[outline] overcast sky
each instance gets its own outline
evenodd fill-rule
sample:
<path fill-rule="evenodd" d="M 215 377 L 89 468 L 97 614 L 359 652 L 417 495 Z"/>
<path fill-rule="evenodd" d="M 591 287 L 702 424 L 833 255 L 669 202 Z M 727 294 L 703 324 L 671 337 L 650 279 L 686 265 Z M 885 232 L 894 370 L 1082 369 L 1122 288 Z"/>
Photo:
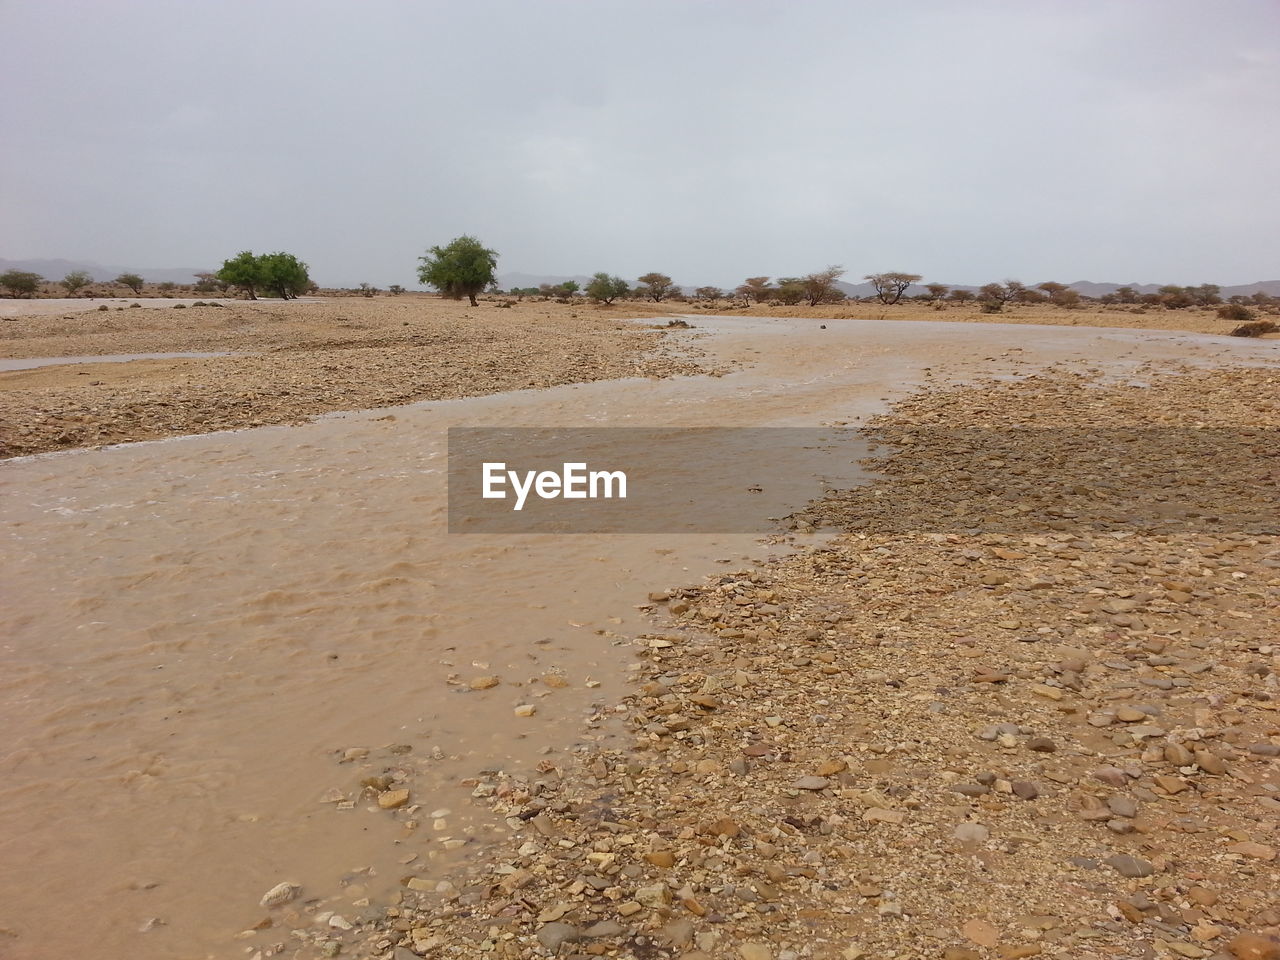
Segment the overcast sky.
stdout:
<path fill-rule="evenodd" d="M 938 2 L 569 0 L 457 0 L 449 3 L 301 0 L 1 0 L 0 257 L 87 259 L 133 267 L 214 266 L 241 249 L 293 251 L 322 284 L 414 284 L 416 259 L 426 247 L 471 232 L 500 253 L 499 270 L 546 274 L 667 272 L 681 282 L 735 285 L 748 275 L 793 275 L 840 263 L 854 280 L 876 270 L 906 270 L 940 282 L 979 283 L 1002 278 L 1233 284 L 1280 277 L 1280 4 L 1272 0 L 942 0 Z"/>

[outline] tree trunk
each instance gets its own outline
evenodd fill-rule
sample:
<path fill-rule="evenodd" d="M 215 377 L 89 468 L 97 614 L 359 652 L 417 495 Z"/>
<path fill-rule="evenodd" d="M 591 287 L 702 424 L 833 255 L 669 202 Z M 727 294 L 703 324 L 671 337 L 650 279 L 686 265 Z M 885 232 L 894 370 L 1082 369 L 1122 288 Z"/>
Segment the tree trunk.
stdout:
<path fill-rule="evenodd" d="M 469 293 L 468 295 L 471 307 L 475 307 L 478 306 L 478 302 L 474 293 Z"/>

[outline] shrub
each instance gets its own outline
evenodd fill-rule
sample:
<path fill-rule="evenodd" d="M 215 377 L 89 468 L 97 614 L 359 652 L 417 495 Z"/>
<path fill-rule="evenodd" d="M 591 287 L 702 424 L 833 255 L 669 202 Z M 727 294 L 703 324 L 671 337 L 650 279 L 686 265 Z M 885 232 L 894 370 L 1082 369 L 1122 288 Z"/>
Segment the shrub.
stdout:
<path fill-rule="evenodd" d="M 102 312 L 109 311 L 108 305 L 104 304 L 97 307 L 98 311 Z"/>
<path fill-rule="evenodd" d="M 1002 312 L 1003 304 L 1001 301 L 993 299 L 982 300 L 981 307 L 981 312 L 987 314 L 993 314 Z"/>
<path fill-rule="evenodd" d="M 1231 336 L 1242 337 L 1259 337 L 1267 333 L 1277 332 L 1280 328 L 1273 320 L 1253 320 L 1242 324 L 1231 331 Z"/>
<path fill-rule="evenodd" d="M 173 304 L 173 309 L 186 309 L 186 305 L 184 304 L 175 304 L 174 306 Z"/>
<path fill-rule="evenodd" d="M 1241 323 L 1247 322 L 1255 319 L 1255 313 L 1241 304 L 1235 303 L 1221 306 L 1217 308 L 1217 316 L 1221 319 Z"/>

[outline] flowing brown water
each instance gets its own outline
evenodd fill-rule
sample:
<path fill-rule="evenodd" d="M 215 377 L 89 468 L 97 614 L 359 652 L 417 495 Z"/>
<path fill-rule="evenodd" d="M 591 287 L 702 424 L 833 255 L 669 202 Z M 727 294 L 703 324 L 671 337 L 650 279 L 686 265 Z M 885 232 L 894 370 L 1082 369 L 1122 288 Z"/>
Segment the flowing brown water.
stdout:
<path fill-rule="evenodd" d="M 932 324 L 752 320 L 698 318 L 699 348 L 749 367 L 725 377 L 607 382 L 343 415 L 308 423 L 0 463 L 5 524 L 0 825 L 0 957 L 187 958 L 241 955 L 235 934 L 264 916 L 257 898 L 282 879 L 302 883 L 307 896 L 333 898 L 333 910 L 388 893 L 405 872 L 437 877 L 449 857 L 441 840 L 486 834 L 457 781 L 487 767 L 525 767 L 576 742 L 585 710 L 619 693 L 631 655 L 613 642 L 646 627 L 636 607 L 650 590 L 698 580 L 721 560 L 763 556 L 766 548 L 744 535 L 448 536 L 445 531 L 445 429 L 451 425 L 814 425 L 863 417 L 926 375 L 1024 372 L 1059 358 L 1131 364 L 1148 357 L 1234 355 L 1246 346 L 1223 341 L 1081 329 Z M 360 776 L 398 764 L 414 769 L 414 803 L 451 810 L 443 830 L 412 834 L 384 812 L 318 802 L 332 788 L 354 797 Z M 819 472 L 850 478 L 850 448 L 780 466 L 804 474 L 790 490 L 798 501 L 820 492 Z M 466 690 L 467 678 L 499 674 L 503 685 L 481 692 Z M 560 690 L 529 682 L 550 669 L 571 684 Z M 352 747 L 370 748 L 368 760 L 337 762 Z M 536 716 L 516 719 L 513 707 L 536 703 Z M 759 464 L 760 476 L 777 476 L 776 462 Z M 735 472 L 725 485 L 753 481 Z"/>

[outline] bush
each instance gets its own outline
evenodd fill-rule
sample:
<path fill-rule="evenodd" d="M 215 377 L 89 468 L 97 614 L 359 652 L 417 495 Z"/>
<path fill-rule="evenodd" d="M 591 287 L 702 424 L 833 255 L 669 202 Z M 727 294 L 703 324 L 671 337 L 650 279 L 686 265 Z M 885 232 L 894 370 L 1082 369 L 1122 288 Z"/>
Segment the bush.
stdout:
<path fill-rule="evenodd" d="M 1280 328 L 1276 323 L 1270 320 L 1254 320 L 1242 324 L 1231 331 L 1231 336 L 1242 337 L 1259 337 L 1267 333 L 1277 332 Z"/>
<path fill-rule="evenodd" d="M 108 305 L 104 304 L 97 307 L 98 311 L 102 312 L 109 311 Z"/>
<path fill-rule="evenodd" d="M 1244 323 L 1255 319 L 1255 313 L 1239 303 L 1223 305 L 1217 308 L 1217 316 L 1221 319 L 1231 321 L 1238 323 Z"/>
<path fill-rule="evenodd" d="M 985 314 L 993 314 L 1002 312 L 1003 306 L 1001 301 L 992 299 L 988 299 L 981 302 L 981 312 Z"/>
<path fill-rule="evenodd" d="M 186 305 L 184 304 L 175 304 L 174 306 L 173 304 L 173 309 L 186 309 Z"/>

